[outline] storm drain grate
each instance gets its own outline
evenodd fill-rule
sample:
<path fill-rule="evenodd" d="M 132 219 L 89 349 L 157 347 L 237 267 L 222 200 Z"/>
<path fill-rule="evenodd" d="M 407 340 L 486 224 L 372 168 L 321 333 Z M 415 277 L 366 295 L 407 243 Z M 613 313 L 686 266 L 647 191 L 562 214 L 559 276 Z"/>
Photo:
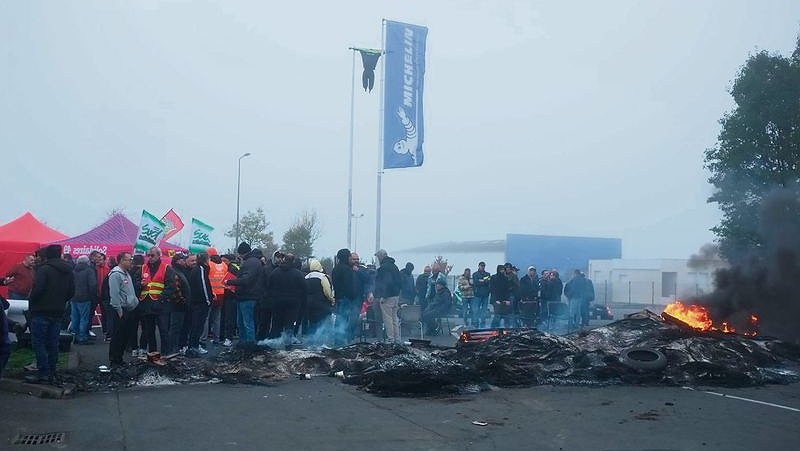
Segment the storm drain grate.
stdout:
<path fill-rule="evenodd" d="M 65 437 L 65 433 L 61 432 L 56 433 L 31 434 L 25 435 L 18 435 L 13 442 L 14 445 L 31 445 L 54 444 L 60 444 L 64 442 Z"/>

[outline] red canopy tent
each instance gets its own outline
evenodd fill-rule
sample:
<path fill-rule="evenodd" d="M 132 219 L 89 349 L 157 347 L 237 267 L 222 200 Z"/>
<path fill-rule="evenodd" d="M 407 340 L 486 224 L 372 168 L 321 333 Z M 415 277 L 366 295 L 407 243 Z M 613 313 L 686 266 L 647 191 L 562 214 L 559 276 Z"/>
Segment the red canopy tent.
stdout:
<path fill-rule="evenodd" d="M 64 247 L 64 253 L 68 253 L 75 258 L 82 255 L 87 255 L 96 250 L 105 254 L 109 257 L 114 256 L 123 251 L 132 252 L 138 231 L 138 226 L 122 214 L 116 213 L 103 223 L 81 235 L 54 242 Z M 171 254 L 177 251 L 184 251 L 185 249 L 167 242 L 162 242 L 160 246 L 165 253 Z"/>
<path fill-rule="evenodd" d="M 0 275 L 4 276 L 12 266 L 22 261 L 25 256 L 32 253 L 48 243 L 68 237 L 64 234 L 47 226 L 34 217 L 30 212 L 26 213 L 14 220 L 0 227 Z M 1 291 L 5 294 L 5 286 Z"/>

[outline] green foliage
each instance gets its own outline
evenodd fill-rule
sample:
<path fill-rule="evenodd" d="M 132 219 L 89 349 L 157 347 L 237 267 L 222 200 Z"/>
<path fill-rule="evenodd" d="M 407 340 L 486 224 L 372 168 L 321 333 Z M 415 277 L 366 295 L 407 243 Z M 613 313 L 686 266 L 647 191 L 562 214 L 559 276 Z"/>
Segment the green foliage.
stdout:
<path fill-rule="evenodd" d="M 248 243 L 252 248 L 261 248 L 265 255 L 270 255 L 277 249 L 277 245 L 274 243 L 273 232 L 268 230 L 270 224 L 267 220 L 263 210 L 260 206 L 255 212 L 249 211 L 239 220 L 239 241 Z M 236 237 L 236 225 L 235 223 L 225 235 L 232 238 Z"/>
<path fill-rule="evenodd" d="M 763 51 L 751 56 L 742 67 L 730 91 L 736 105 L 734 109 L 724 115 L 720 121 L 722 128 L 715 146 L 705 151 L 705 166 L 712 174 L 708 181 L 716 188 L 709 200 L 718 204 L 723 214 L 722 222 L 711 230 L 718 236 L 722 254 L 729 259 L 737 259 L 762 244 L 763 238 L 758 229 L 758 214 L 763 198 L 770 192 L 779 188 L 790 189 L 797 193 L 800 180 L 800 39 L 791 58 Z"/>
<path fill-rule="evenodd" d="M 294 254 L 295 257 L 303 260 L 313 255 L 313 245 L 320 235 L 319 220 L 316 212 L 312 211 L 307 211 L 302 213 L 296 218 L 294 224 L 283 234 L 283 248 L 286 252 Z"/>
<path fill-rule="evenodd" d="M 320 259 L 320 262 L 326 274 L 331 274 L 334 266 L 334 262 L 333 258 L 329 257 L 324 257 Z"/>

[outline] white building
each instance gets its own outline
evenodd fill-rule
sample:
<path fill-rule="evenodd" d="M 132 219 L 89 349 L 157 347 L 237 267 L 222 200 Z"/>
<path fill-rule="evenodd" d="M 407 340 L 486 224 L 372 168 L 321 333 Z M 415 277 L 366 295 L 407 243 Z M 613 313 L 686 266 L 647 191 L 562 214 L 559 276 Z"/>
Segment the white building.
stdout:
<path fill-rule="evenodd" d="M 676 299 L 687 299 L 713 291 L 713 276 L 715 271 L 728 265 L 722 260 L 707 260 L 690 264 L 690 260 L 682 259 L 611 259 L 609 260 L 590 260 L 587 276 L 593 281 L 596 293 L 596 302 L 668 304 Z"/>

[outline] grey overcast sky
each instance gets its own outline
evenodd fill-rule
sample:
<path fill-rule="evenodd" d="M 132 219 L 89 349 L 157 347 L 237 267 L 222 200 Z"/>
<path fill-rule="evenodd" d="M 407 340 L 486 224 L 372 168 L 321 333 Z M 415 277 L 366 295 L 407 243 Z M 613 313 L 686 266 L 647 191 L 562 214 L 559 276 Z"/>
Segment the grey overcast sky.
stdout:
<path fill-rule="evenodd" d="M 800 30 L 800 1 L 774 1 L 358 1 L 70 1 L 0 0 L 0 145 L 2 160 L 0 223 L 28 211 L 71 236 L 101 222 L 110 210 L 122 207 L 135 222 L 143 208 L 159 215 L 172 207 L 188 222 L 193 215 L 218 228 L 214 238 L 220 248 L 233 245 L 223 234 L 235 217 L 236 158 L 251 151 L 242 169 L 242 212 L 263 206 L 278 240 L 299 211 L 317 210 L 324 226 L 317 254 L 330 254 L 346 244 L 346 190 L 352 45 L 380 47 L 381 17 L 429 26 L 425 103 L 426 159 L 422 168 L 389 171 L 384 178 L 383 247 L 391 251 L 437 242 L 504 238 L 506 233 L 556 234 L 623 238 L 623 257 L 686 257 L 714 236 L 707 230 L 719 220 L 719 210 L 705 202 L 711 191 L 702 163 L 704 149 L 714 144 L 722 114 L 733 106 L 727 90 L 746 56 L 761 49 L 790 54 Z M 355 114 L 355 212 L 364 214 L 358 225 L 359 250 L 373 249 L 379 96 L 358 91 Z"/>

